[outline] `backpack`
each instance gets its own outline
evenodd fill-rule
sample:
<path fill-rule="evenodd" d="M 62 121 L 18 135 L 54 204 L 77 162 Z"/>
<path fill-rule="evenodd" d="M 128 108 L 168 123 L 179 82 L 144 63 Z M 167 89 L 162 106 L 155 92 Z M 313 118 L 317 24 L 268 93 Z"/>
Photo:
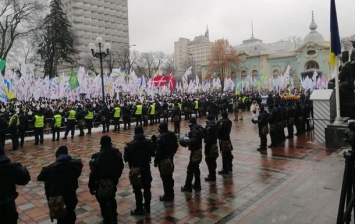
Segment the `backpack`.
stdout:
<path fill-rule="evenodd" d="M 48 203 L 50 215 L 50 217 L 53 221 L 53 219 L 58 219 L 65 218 L 67 215 L 67 211 L 66 204 L 65 204 L 63 196 L 56 196 L 52 197 L 49 197 Z"/>
<path fill-rule="evenodd" d="M 141 174 L 140 167 L 133 167 L 130 169 L 129 176 L 130 184 L 133 186 L 141 185 L 142 183 L 142 178 Z"/>
<path fill-rule="evenodd" d="M 97 196 L 99 199 L 111 197 L 113 193 L 114 187 L 113 181 L 109 179 L 99 179 L 98 183 Z"/>

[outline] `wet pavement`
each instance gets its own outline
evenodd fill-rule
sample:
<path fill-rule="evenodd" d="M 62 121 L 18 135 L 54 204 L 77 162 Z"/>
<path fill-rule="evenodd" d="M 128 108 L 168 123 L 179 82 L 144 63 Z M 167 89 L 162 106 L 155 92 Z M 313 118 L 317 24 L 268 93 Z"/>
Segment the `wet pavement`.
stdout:
<path fill-rule="evenodd" d="M 128 176 L 129 169 L 127 163 L 120 179 L 116 196 L 118 204 L 119 223 L 291 223 L 335 223 L 344 166 L 344 160 L 341 154 L 334 151 L 325 149 L 324 145 L 314 142 L 313 132 L 308 132 L 291 140 L 287 140 L 278 147 L 270 149 L 263 153 L 259 153 L 256 149 L 259 145 L 257 126 L 251 122 L 252 113 L 246 113 L 243 121 L 233 122 L 231 137 L 234 149 L 233 174 L 224 176 L 218 175 L 216 182 L 203 182 L 207 174 L 207 167 L 204 161 L 200 164 L 202 185 L 202 190 L 198 193 L 180 193 L 180 187 L 184 185 L 189 155 L 187 148 L 180 147 L 175 157 L 175 198 L 174 202 L 164 203 L 159 201 L 159 196 L 163 194 L 162 189 L 162 183 L 157 168 L 151 167 L 153 179 L 152 189 L 151 213 L 144 216 L 131 216 L 130 211 L 135 208 L 135 201 L 133 191 L 129 183 Z M 57 148 L 62 145 L 67 145 L 71 156 L 82 159 L 84 165 L 78 190 L 77 223 L 99 223 L 101 219 L 99 205 L 87 188 L 89 169 L 88 163 L 92 154 L 99 150 L 99 142 L 102 135 L 100 128 L 95 134 L 78 137 L 78 130 L 74 139 L 62 140 L 53 143 L 50 139 L 45 139 L 44 145 L 34 146 L 32 141 L 26 141 L 24 147 L 14 152 L 7 151 L 7 155 L 14 161 L 20 161 L 27 167 L 31 175 L 31 182 L 23 187 L 17 187 L 20 195 L 16 201 L 19 214 L 19 223 L 50 223 L 47 204 L 44 193 L 43 183 L 35 181 L 42 166 L 46 166 L 55 160 L 54 154 Z M 134 122 L 130 130 L 117 132 L 109 132 L 115 147 L 123 151 L 124 144 L 133 138 Z M 144 128 L 147 136 L 158 134 L 157 125 L 152 125 Z M 181 134 L 188 132 L 188 121 L 181 121 Z M 217 170 L 221 169 L 221 155 L 217 161 Z M 202 118 L 197 121 L 204 126 L 207 119 Z M 7 142 L 5 149 L 10 149 L 11 145 Z M 169 122 L 169 129 L 173 130 L 173 124 Z"/>

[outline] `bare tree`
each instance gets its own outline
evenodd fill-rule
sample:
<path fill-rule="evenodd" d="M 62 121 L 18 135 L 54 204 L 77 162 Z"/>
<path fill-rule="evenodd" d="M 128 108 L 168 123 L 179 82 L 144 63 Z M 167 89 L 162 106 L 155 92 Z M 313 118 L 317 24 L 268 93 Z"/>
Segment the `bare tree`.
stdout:
<path fill-rule="evenodd" d="M 280 39 L 279 42 L 287 42 L 288 47 L 292 50 L 296 49 L 297 47 L 301 45 L 302 41 L 302 37 L 298 36 L 289 36 L 289 37 L 284 39 Z"/>
<path fill-rule="evenodd" d="M 139 60 L 140 64 L 139 62 L 140 69 L 139 69 L 142 73 L 143 74 L 149 79 L 151 78 L 155 67 L 154 62 L 154 56 L 153 52 L 144 52 L 146 53 L 141 53 L 141 56 Z"/>
<path fill-rule="evenodd" d="M 154 52 L 153 54 L 154 62 L 153 60 L 155 70 L 159 70 L 159 67 L 162 67 L 162 65 L 166 57 L 166 54 L 164 52 L 158 51 L 159 52 Z"/>
<path fill-rule="evenodd" d="M 342 49 L 346 51 L 348 51 L 352 49 L 353 48 L 352 45 L 351 41 L 355 41 L 355 34 L 352 35 L 347 37 L 345 37 L 341 38 L 340 42 L 341 42 Z"/>
<path fill-rule="evenodd" d="M 6 59 L 8 55 L 16 40 L 21 37 L 26 36 L 38 28 L 36 20 L 37 20 L 39 13 L 40 15 L 44 8 L 44 2 L 40 0 L 0 0 L 0 6 L 1 4 L 0 13 L 0 58 Z"/>
<path fill-rule="evenodd" d="M 235 72 L 235 67 L 234 69 L 233 65 L 238 65 L 239 61 L 236 50 L 229 44 L 228 40 L 227 40 L 221 39 L 223 40 L 218 40 L 212 45 L 211 52 L 209 59 L 209 66 L 211 70 L 217 72 L 217 73 L 221 80 L 221 88 L 223 93 L 224 85 L 224 79 L 226 75 L 226 71 L 230 68 L 232 69 L 232 72 Z"/>
<path fill-rule="evenodd" d="M 166 58 L 164 67 L 165 67 L 167 72 L 170 73 L 175 71 L 174 66 L 174 55 L 172 54 L 170 55 L 166 55 Z"/>
<path fill-rule="evenodd" d="M 117 53 L 115 52 L 110 52 L 109 56 L 108 54 L 107 56 L 104 60 L 104 61 L 107 65 L 109 70 L 110 75 L 111 74 L 113 69 L 118 61 L 117 58 Z"/>
<path fill-rule="evenodd" d="M 94 71 L 95 77 L 98 73 L 96 71 L 96 67 L 95 65 L 97 64 L 95 60 L 92 55 L 84 54 L 86 55 L 83 55 L 80 59 L 80 64 L 81 64 L 87 69 L 92 71 L 93 73 Z"/>

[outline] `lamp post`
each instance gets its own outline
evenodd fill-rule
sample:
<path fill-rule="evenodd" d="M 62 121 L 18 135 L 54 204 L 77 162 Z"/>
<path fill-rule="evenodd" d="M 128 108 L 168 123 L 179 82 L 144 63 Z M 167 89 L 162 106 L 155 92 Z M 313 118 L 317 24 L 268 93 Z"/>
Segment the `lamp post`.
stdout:
<path fill-rule="evenodd" d="M 111 46 L 109 43 L 105 43 L 104 47 L 106 51 L 107 52 L 103 51 L 102 50 L 103 39 L 101 37 L 97 37 L 96 41 L 100 50 L 97 52 L 95 52 L 96 49 L 95 44 L 91 43 L 89 45 L 89 49 L 90 49 L 93 56 L 94 57 L 99 59 L 100 61 L 101 74 L 102 84 L 102 96 L 103 104 L 105 101 L 104 85 L 103 68 L 103 59 L 107 56 L 109 55 Z"/>

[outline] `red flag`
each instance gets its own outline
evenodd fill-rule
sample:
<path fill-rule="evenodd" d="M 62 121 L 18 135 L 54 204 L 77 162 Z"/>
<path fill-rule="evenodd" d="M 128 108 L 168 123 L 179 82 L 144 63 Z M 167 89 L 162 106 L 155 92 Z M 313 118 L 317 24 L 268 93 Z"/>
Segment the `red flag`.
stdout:
<path fill-rule="evenodd" d="M 169 76 L 169 89 L 171 92 L 174 88 L 175 87 L 174 74 L 172 71 Z"/>
<path fill-rule="evenodd" d="M 169 78 L 169 76 L 157 76 L 153 78 L 152 77 L 152 82 L 155 87 L 159 87 L 164 86 L 167 81 Z"/>

